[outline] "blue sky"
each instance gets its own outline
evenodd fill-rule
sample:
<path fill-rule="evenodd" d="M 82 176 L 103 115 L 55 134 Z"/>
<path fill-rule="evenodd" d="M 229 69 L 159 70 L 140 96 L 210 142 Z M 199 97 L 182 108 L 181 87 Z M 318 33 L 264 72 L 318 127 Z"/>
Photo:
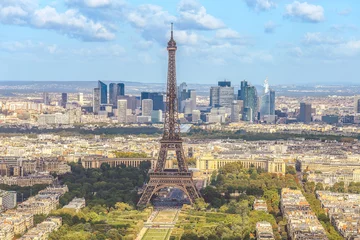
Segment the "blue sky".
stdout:
<path fill-rule="evenodd" d="M 0 80 L 69 80 L 99 80 L 154 82 L 165 82 L 167 66 L 166 43 L 169 37 L 170 23 L 174 21 L 175 39 L 178 43 L 177 60 L 177 70 L 178 82 L 199 83 L 215 83 L 220 80 L 227 79 L 237 84 L 244 78 L 254 84 L 261 84 L 267 76 L 271 84 L 342 83 L 359 83 L 360 49 L 360 3 L 356 0 L 310 0 L 306 1 L 276 0 L 147 0 L 0 0 Z"/>

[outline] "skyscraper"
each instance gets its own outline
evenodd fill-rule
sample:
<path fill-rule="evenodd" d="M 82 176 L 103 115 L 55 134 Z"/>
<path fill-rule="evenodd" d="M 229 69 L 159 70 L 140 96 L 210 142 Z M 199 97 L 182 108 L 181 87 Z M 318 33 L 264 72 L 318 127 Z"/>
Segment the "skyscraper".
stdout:
<path fill-rule="evenodd" d="M 150 116 L 152 115 L 153 107 L 153 100 L 151 99 L 143 99 L 142 102 L 142 116 Z"/>
<path fill-rule="evenodd" d="M 156 92 L 141 92 L 141 100 L 148 99 L 154 100 L 153 101 L 153 110 L 163 110 L 164 108 L 164 97 L 162 93 Z"/>
<path fill-rule="evenodd" d="M 193 89 L 187 89 L 187 85 L 184 82 L 178 86 L 178 104 L 179 106 L 178 111 L 182 113 L 186 112 L 185 111 L 185 104 L 190 104 L 191 106 L 191 108 L 187 107 L 188 112 L 190 111 L 189 115 L 190 113 L 191 115 L 192 110 L 196 110 L 196 91 Z"/>
<path fill-rule="evenodd" d="M 78 93 L 78 103 L 81 105 L 83 105 L 83 93 Z"/>
<path fill-rule="evenodd" d="M 65 108 L 66 108 L 66 105 L 68 101 L 68 94 L 66 93 L 62 93 L 61 98 L 61 106 Z"/>
<path fill-rule="evenodd" d="M 271 90 L 269 87 L 268 81 L 267 78 L 264 82 L 264 93 L 262 97 L 261 95 L 260 117 L 262 120 L 266 120 L 267 122 L 271 123 L 275 121 L 275 91 Z"/>
<path fill-rule="evenodd" d="M 232 103 L 234 99 L 234 87 L 231 87 L 231 82 L 225 81 L 227 82 L 219 82 L 219 85 L 225 85 L 223 86 L 210 87 L 210 106 L 213 107 L 226 107 L 231 108 Z"/>
<path fill-rule="evenodd" d="M 196 110 L 196 104 L 197 106 L 196 101 L 196 90 L 192 89 L 190 89 L 188 90 L 189 94 L 189 99 L 190 97 L 192 104 L 191 102 L 192 106 L 192 110 Z"/>
<path fill-rule="evenodd" d="M 311 104 L 304 103 L 300 103 L 300 107 L 299 122 L 308 123 L 312 122 L 311 121 Z"/>
<path fill-rule="evenodd" d="M 93 93 L 93 113 L 98 114 L 100 110 L 100 89 L 98 88 L 94 88 Z"/>
<path fill-rule="evenodd" d="M 354 111 L 355 115 L 359 115 L 360 113 L 360 96 L 355 96 L 354 99 Z"/>
<path fill-rule="evenodd" d="M 231 82 L 226 80 L 222 81 L 218 81 L 218 86 L 223 87 L 231 87 Z"/>
<path fill-rule="evenodd" d="M 118 120 L 119 123 L 126 123 L 127 121 L 127 100 L 125 99 L 121 99 L 117 101 Z"/>
<path fill-rule="evenodd" d="M 109 86 L 109 103 L 113 105 L 116 109 L 117 105 L 117 101 L 119 98 L 119 96 L 124 96 L 125 94 L 125 85 L 122 83 L 110 83 Z"/>
<path fill-rule="evenodd" d="M 242 96 L 244 97 L 243 102 L 243 120 L 246 121 L 254 122 L 257 118 L 258 108 L 258 97 L 256 88 L 254 86 L 248 85 L 247 82 Z"/>
<path fill-rule="evenodd" d="M 238 100 L 244 100 L 245 94 L 245 89 L 248 85 L 248 82 L 246 80 L 242 80 L 244 81 L 241 81 L 241 86 L 239 91 L 238 89 Z"/>
<path fill-rule="evenodd" d="M 45 92 L 43 94 L 43 103 L 46 105 L 50 105 L 50 100 L 49 93 Z"/>
<path fill-rule="evenodd" d="M 98 86 L 100 93 L 100 104 L 107 104 L 107 85 L 101 81 L 98 81 Z"/>
<path fill-rule="evenodd" d="M 240 112 L 240 106 L 238 102 L 239 101 L 234 100 L 232 103 L 231 114 L 231 122 L 239 122 L 240 120 L 239 116 Z"/>

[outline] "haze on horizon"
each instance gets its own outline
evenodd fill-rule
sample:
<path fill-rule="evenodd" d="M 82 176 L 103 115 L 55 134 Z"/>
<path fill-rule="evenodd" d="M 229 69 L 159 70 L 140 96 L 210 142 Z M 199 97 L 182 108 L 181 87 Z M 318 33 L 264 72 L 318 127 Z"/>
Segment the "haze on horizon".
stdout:
<path fill-rule="evenodd" d="M 253 84 L 261 84 L 267 76 L 270 84 L 300 84 L 313 82 L 326 84 L 347 83 L 357 83 L 360 58 L 360 5 L 354 0 L 333 1 L 319 0 L 315 1 L 253 0 L 228 1 L 226 5 L 217 1 L 175 0 L 164 1 L 116 0 L 5 0 L 0 2 L 0 81 L 8 80 L 57 81 L 66 80 L 70 81 L 108 79 L 119 81 L 158 83 L 165 82 L 167 65 L 166 43 L 169 37 L 170 23 L 174 21 L 175 39 L 178 43 L 177 60 L 177 82 L 200 83 L 215 83 L 219 80 L 227 79 L 237 83 L 245 78 Z"/>

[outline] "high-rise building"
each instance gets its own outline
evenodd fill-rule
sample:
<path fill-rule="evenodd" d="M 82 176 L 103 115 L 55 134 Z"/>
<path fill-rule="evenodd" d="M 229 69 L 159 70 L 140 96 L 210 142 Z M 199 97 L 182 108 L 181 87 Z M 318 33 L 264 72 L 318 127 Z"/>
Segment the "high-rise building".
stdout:
<path fill-rule="evenodd" d="M 243 97 L 244 95 L 243 104 L 243 117 L 241 118 L 245 121 L 248 121 L 253 122 L 257 119 L 258 109 L 258 98 L 257 91 L 255 87 L 247 84 L 244 90 L 244 92 Z"/>
<path fill-rule="evenodd" d="M 226 107 L 231 108 L 232 103 L 234 99 L 234 87 L 231 87 L 231 82 L 226 81 L 224 84 L 224 82 L 220 83 L 219 81 L 219 85 L 225 85 L 223 86 L 210 87 L 210 106 L 213 107 Z"/>
<path fill-rule="evenodd" d="M 66 108 L 66 105 L 68 101 L 68 94 L 66 93 L 62 93 L 61 98 L 61 106 L 65 108 Z"/>
<path fill-rule="evenodd" d="M 244 100 L 245 94 L 245 89 L 248 85 L 248 82 L 246 80 L 242 80 L 244 81 L 241 81 L 241 86 L 239 91 L 238 89 L 238 95 L 237 99 L 240 100 Z"/>
<path fill-rule="evenodd" d="M 110 83 L 109 86 L 109 103 L 113 105 L 116 109 L 117 105 L 117 101 L 119 98 L 119 96 L 124 96 L 125 94 L 125 85 L 122 83 Z"/>
<path fill-rule="evenodd" d="M 184 114 L 187 115 L 192 114 L 193 107 L 192 103 L 192 99 L 186 99 L 184 102 L 183 100 L 184 104 Z"/>
<path fill-rule="evenodd" d="M 192 103 L 192 110 L 196 110 L 196 90 L 192 89 L 190 89 L 188 90 L 189 94 L 189 98 L 191 99 Z"/>
<path fill-rule="evenodd" d="M 198 122 L 200 120 L 200 116 L 201 114 L 200 110 L 193 110 L 192 113 L 192 122 Z"/>
<path fill-rule="evenodd" d="M 156 123 L 158 123 L 163 122 L 162 113 L 163 113 L 162 110 L 153 110 L 151 116 L 151 122 Z"/>
<path fill-rule="evenodd" d="M 98 88 L 94 88 L 93 93 L 93 113 L 98 114 L 100 110 L 100 89 Z"/>
<path fill-rule="evenodd" d="M 127 100 L 125 99 L 121 99 L 117 101 L 118 120 L 119 123 L 126 123 L 127 121 Z"/>
<path fill-rule="evenodd" d="M 153 107 L 153 100 L 151 99 L 143 99 L 142 102 L 142 116 L 150 116 L 152 115 Z"/>
<path fill-rule="evenodd" d="M 304 103 L 300 103 L 300 107 L 299 122 L 308 123 L 312 122 L 311 121 L 311 113 L 312 109 L 311 108 L 311 104 Z"/>
<path fill-rule="evenodd" d="M 46 105 L 50 105 L 50 100 L 49 93 L 45 92 L 43 94 L 43 103 Z"/>
<path fill-rule="evenodd" d="M 354 99 L 354 107 L 355 105 L 354 109 L 355 115 L 359 115 L 360 113 L 360 96 L 355 96 Z"/>
<path fill-rule="evenodd" d="M 101 81 L 98 81 L 98 86 L 100 93 L 100 104 L 106 104 L 108 103 L 107 98 L 107 85 Z"/>
<path fill-rule="evenodd" d="M 141 100 L 147 99 L 151 99 L 153 102 L 153 109 L 156 110 L 164 110 L 164 97 L 162 93 L 158 92 L 141 92 Z"/>
<path fill-rule="evenodd" d="M 231 82 L 226 80 L 222 81 L 220 81 L 218 82 L 218 86 L 223 87 L 231 87 Z"/>
<path fill-rule="evenodd" d="M 266 120 L 267 122 L 272 123 L 275 121 L 275 91 L 271 90 L 269 87 L 268 80 L 266 79 L 264 83 L 264 93 L 262 97 L 261 95 L 260 117 L 262 120 Z"/>
<path fill-rule="evenodd" d="M 232 104 L 231 111 L 231 122 L 239 122 L 240 120 L 239 113 L 240 115 L 240 106 L 238 101 L 234 100 Z"/>
<path fill-rule="evenodd" d="M 78 93 L 78 102 L 81 106 L 82 105 L 84 104 L 83 99 L 83 93 Z"/>

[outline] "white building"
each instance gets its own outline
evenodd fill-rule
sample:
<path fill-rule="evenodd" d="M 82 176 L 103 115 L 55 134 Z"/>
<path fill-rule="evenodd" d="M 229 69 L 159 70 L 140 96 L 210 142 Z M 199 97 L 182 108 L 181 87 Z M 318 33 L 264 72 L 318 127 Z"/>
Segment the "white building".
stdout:
<path fill-rule="evenodd" d="M 81 105 L 83 105 L 84 101 L 83 103 L 83 93 L 78 93 L 78 103 Z"/>
<path fill-rule="evenodd" d="M 155 123 L 163 122 L 162 111 L 163 110 L 154 110 L 152 111 L 151 120 L 154 124 Z"/>
<path fill-rule="evenodd" d="M 126 123 L 127 121 L 127 100 L 125 99 L 119 99 L 117 103 L 118 107 L 118 115 L 117 113 L 118 117 L 118 122 L 121 123 Z"/>
<path fill-rule="evenodd" d="M 239 122 L 240 120 L 240 115 L 239 117 L 240 111 L 240 106 L 238 102 L 238 100 L 237 102 L 236 100 L 232 102 L 231 109 L 231 122 Z"/>
<path fill-rule="evenodd" d="M 142 102 L 142 116 L 151 116 L 153 109 L 153 100 L 151 99 L 143 99 Z"/>
<path fill-rule="evenodd" d="M 6 191 L 0 190 L 0 208 L 9 209 L 11 209 L 15 207 L 16 205 L 16 192 L 12 191 Z"/>

